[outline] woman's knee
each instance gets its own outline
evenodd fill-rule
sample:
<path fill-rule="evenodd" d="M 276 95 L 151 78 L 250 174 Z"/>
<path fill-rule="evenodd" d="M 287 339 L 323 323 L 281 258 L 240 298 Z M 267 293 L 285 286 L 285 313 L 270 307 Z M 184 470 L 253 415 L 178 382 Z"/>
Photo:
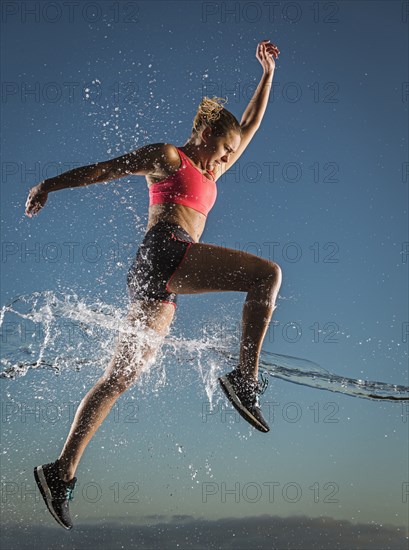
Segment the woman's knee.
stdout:
<path fill-rule="evenodd" d="M 281 268 L 277 263 L 273 262 L 271 262 L 272 264 L 272 268 L 274 275 L 275 279 L 275 283 L 279 289 L 280 285 L 281 287 L 282 279 L 282 272 Z"/>
<path fill-rule="evenodd" d="M 121 372 L 117 372 L 108 374 L 104 374 L 99 381 L 100 384 L 106 394 L 112 397 L 119 397 L 135 383 L 139 377 L 141 371 L 132 371 L 128 369 Z"/>
<path fill-rule="evenodd" d="M 155 361 L 163 340 L 163 336 L 156 342 L 137 342 L 126 340 L 118 349 L 100 380 L 105 386 L 108 392 L 122 394 L 133 385 L 138 380 L 142 373 L 150 368 Z"/>
<path fill-rule="evenodd" d="M 258 286 L 261 285 L 267 288 L 279 288 L 281 284 L 282 280 L 282 272 L 280 267 L 277 263 L 267 260 L 263 260 L 262 268 L 258 272 L 254 284 Z"/>
<path fill-rule="evenodd" d="M 260 270 L 259 271 L 249 290 L 249 294 L 251 295 L 251 299 L 255 300 L 265 305 L 274 306 L 276 301 L 281 284 L 282 278 L 282 274 L 281 269 L 277 263 L 264 260 Z"/>

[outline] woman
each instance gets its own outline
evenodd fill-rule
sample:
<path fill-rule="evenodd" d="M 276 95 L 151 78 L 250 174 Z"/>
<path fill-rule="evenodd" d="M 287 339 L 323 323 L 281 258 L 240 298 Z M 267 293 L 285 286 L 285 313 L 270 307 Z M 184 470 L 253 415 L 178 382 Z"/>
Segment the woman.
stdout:
<path fill-rule="evenodd" d="M 195 118 L 191 135 L 185 145 L 178 148 L 171 144 L 161 143 L 148 145 L 115 159 L 75 169 L 43 182 L 31 189 L 26 204 L 26 214 L 31 217 L 45 205 L 49 192 L 113 180 L 131 174 L 145 176 L 149 187 L 150 203 L 147 231 L 128 276 L 131 305 L 127 320 L 130 326 L 144 329 L 144 338 L 138 336 L 136 343 L 129 334 L 122 338 L 106 371 L 80 403 L 64 448 L 56 462 L 37 466 L 34 471 L 36 482 L 51 513 L 60 525 L 67 529 L 73 528 L 68 506 L 76 480 L 74 474 L 86 446 L 118 398 L 127 390 L 154 359 L 163 339 L 169 331 L 174 315 L 177 295 L 221 291 L 238 291 L 247 293 L 243 311 L 239 366 L 219 380 L 225 394 L 242 416 L 259 431 L 268 432 L 269 428 L 260 410 L 257 396 L 262 390 L 258 381 L 258 365 L 261 346 L 274 309 L 281 282 L 281 271 L 278 265 L 248 253 L 198 242 L 206 224 L 206 217 L 215 202 L 217 191 L 216 182 L 237 160 L 244 151 L 259 127 L 265 113 L 279 49 L 267 39 L 258 44 L 256 56 L 263 68 L 262 78 L 239 123 L 233 115 L 222 106 L 218 98 L 203 98 Z"/>

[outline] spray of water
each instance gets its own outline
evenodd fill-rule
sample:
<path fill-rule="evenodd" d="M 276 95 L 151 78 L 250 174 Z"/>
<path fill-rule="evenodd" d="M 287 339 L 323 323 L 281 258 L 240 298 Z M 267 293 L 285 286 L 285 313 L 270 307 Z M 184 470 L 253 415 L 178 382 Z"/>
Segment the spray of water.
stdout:
<path fill-rule="evenodd" d="M 175 362 L 193 365 L 199 373 L 210 405 L 217 386 L 217 378 L 221 372 L 238 364 L 237 341 L 233 336 L 221 339 L 217 331 L 208 330 L 200 339 L 190 338 L 180 338 L 170 335 L 164 338 L 136 322 L 132 326 L 124 321 L 125 313 L 119 308 L 100 302 L 87 303 L 74 294 L 45 291 L 17 297 L 0 311 L 0 324 L 2 334 L 3 350 L 1 378 L 16 379 L 27 374 L 30 369 L 51 369 L 57 372 L 65 368 L 80 370 L 88 365 L 104 370 L 116 349 L 120 358 L 122 353 L 126 355 L 122 365 L 128 365 L 129 373 L 139 368 L 138 385 L 143 392 L 148 388 L 156 390 L 166 382 L 165 357 Z M 260 360 L 260 371 L 273 377 L 305 386 L 361 398 L 394 401 L 409 401 L 409 387 L 405 386 L 343 377 L 325 370 L 317 364 L 305 359 L 263 351 Z M 153 344 L 158 351 L 146 362 L 144 352 Z M 150 383 L 146 385 L 146 377 Z"/>

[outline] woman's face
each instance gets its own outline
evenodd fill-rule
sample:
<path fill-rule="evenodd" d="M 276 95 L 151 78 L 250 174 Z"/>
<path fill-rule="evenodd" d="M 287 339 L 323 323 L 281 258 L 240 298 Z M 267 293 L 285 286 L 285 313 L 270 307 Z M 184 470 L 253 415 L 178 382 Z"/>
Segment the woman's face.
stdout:
<path fill-rule="evenodd" d="M 229 161 L 231 155 L 237 151 L 241 141 L 240 135 L 236 132 L 232 131 L 223 136 L 214 136 L 210 127 L 206 127 L 202 133 L 203 155 L 203 163 L 205 168 L 209 170 L 215 170 L 220 165 Z"/>

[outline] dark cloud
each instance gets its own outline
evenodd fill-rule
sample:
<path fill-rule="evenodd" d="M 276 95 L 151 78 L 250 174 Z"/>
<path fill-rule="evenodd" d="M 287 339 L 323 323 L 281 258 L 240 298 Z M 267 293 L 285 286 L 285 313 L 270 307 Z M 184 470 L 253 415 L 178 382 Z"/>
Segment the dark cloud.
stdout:
<path fill-rule="evenodd" d="M 90 524 L 77 524 L 71 532 L 58 527 L 4 525 L 1 534 L 1 550 L 117 550 L 121 549 L 168 550 L 232 550 L 357 550 L 406 550 L 408 541 L 405 537 L 405 528 L 385 525 L 354 524 L 345 520 L 337 520 L 330 517 L 312 518 L 305 516 L 295 516 L 284 518 L 266 515 L 254 517 L 238 518 L 227 518 L 216 520 L 202 520 L 183 515 L 164 520 L 163 516 L 148 516 L 137 520 L 153 521 L 150 525 L 133 525 L 127 520 L 118 519 Z"/>

